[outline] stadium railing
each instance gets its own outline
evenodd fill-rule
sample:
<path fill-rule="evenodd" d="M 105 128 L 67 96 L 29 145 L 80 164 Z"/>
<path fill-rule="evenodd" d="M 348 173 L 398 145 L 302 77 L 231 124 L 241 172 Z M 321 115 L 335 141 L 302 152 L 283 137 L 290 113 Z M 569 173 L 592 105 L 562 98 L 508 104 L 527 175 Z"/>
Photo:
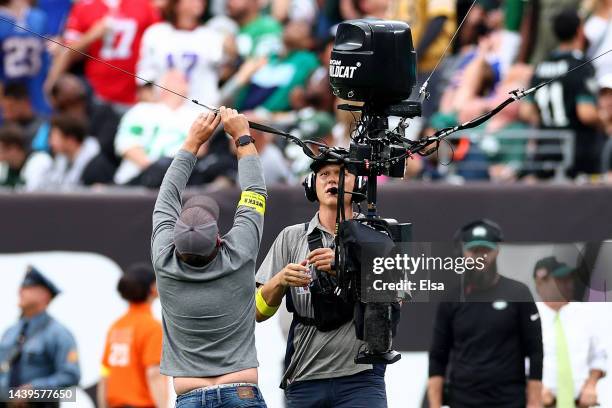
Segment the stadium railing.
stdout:
<path fill-rule="evenodd" d="M 494 132 L 489 132 L 481 130 L 473 130 L 452 135 L 447 139 L 452 143 L 464 139 L 469 140 L 470 144 L 469 154 L 459 160 L 453 157 L 448 144 L 441 144 L 441 148 L 438 169 L 444 176 L 452 176 L 467 172 L 486 172 L 491 165 L 504 163 L 510 165 L 518 173 L 529 173 L 541 171 L 552 171 L 554 175 L 553 180 L 562 181 L 567 179 L 565 172 L 573 165 L 575 148 L 575 135 L 574 131 L 564 130 L 513 129 Z"/>

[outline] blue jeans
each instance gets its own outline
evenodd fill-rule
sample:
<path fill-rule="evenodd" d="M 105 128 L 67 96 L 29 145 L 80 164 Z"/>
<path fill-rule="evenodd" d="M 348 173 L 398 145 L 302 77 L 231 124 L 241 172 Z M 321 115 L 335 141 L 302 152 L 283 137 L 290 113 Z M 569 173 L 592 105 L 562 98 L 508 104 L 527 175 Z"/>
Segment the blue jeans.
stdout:
<path fill-rule="evenodd" d="M 215 386 L 197 389 L 181 395 L 177 396 L 175 408 L 268 408 L 258 387 L 254 384 L 224 384 L 219 386 Z"/>
<path fill-rule="evenodd" d="M 285 391 L 287 408 L 386 408 L 387 406 L 384 376 L 378 369 L 366 371 L 350 376 L 318 380 L 297 381 L 289 385 Z"/>

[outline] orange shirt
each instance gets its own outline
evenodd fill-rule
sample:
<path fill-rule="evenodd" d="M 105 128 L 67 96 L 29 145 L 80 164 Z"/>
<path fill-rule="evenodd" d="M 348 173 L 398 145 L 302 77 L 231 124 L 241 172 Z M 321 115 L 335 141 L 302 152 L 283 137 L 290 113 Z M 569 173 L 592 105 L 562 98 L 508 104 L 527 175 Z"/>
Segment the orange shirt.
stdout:
<path fill-rule="evenodd" d="M 107 336 L 102 364 L 102 375 L 107 377 L 107 401 L 110 407 L 116 406 L 127 405 L 138 407 L 150 407 L 155 405 L 147 384 L 146 369 L 150 366 L 156 366 L 160 364 L 162 345 L 162 328 L 160 322 L 153 317 L 149 303 L 130 304 L 129 311 L 112 325 Z"/>

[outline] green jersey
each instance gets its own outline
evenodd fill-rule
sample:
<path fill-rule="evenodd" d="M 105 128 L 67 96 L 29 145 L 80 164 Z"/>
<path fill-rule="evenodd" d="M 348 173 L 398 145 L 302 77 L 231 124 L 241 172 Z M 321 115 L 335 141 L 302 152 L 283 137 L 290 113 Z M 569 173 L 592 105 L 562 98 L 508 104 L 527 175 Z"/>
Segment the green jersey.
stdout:
<path fill-rule="evenodd" d="M 237 38 L 237 45 L 240 56 L 244 58 L 254 56 L 264 56 L 275 55 L 279 53 L 282 47 L 282 25 L 276 20 L 269 16 L 261 16 L 241 27 Z"/>

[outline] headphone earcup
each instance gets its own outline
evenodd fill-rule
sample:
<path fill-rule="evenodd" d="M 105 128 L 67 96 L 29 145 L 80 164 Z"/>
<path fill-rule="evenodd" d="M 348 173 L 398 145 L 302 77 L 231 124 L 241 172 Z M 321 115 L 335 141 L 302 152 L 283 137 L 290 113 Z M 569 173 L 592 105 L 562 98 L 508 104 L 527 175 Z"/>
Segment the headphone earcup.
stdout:
<path fill-rule="evenodd" d="M 318 201 L 316 190 L 316 175 L 314 172 L 310 172 L 305 178 L 302 184 L 304 188 L 306 198 L 311 202 Z"/>
<path fill-rule="evenodd" d="M 363 176 L 357 176 L 355 179 L 355 183 L 353 191 L 359 194 L 352 194 L 351 202 L 358 203 L 363 201 L 367 193 L 367 179 Z"/>

